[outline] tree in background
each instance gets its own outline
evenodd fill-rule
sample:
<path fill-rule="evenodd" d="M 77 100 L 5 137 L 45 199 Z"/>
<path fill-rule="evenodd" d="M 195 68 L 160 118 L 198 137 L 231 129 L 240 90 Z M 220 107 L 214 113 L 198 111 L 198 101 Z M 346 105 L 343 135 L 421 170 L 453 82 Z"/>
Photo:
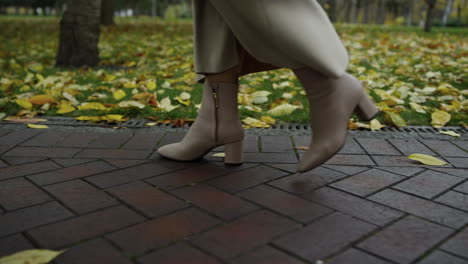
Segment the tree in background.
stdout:
<path fill-rule="evenodd" d="M 432 27 L 432 22 L 434 13 L 434 9 L 436 5 L 437 0 L 425 0 L 425 1 L 427 5 L 426 20 L 425 19 L 424 31 L 426 32 L 430 32 Z"/>
<path fill-rule="evenodd" d="M 109 26 L 110 25 L 115 25 L 114 18 L 114 14 L 115 4 L 113 0 L 101 0 L 102 3 L 101 8 L 101 14 L 100 12 L 101 20 L 100 18 L 101 25 Z"/>
<path fill-rule="evenodd" d="M 99 56 L 98 45 L 100 33 L 100 24 L 101 0 L 66 0 L 66 9 L 60 22 L 60 31 L 59 48 L 56 61 L 56 66 L 75 66 L 79 67 L 84 65 L 93 66 L 97 65 L 99 61 Z"/>
<path fill-rule="evenodd" d="M 445 27 L 447 25 L 447 21 L 449 16 L 452 11 L 454 2 L 454 0 L 448 0 L 446 6 L 443 16 L 442 21 L 442 25 Z"/>

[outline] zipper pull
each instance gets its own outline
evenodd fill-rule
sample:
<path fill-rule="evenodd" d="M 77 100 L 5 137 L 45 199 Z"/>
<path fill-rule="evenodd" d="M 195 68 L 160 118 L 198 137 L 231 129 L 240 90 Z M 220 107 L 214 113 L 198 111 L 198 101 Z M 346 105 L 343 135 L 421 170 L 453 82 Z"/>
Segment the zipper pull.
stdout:
<path fill-rule="evenodd" d="M 219 107 L 218 99 L 217 95 L 215 91 L 215 89 L 216 88 L 212 87 L 212 91 L 214 92 L 212 92 L 214 99 L 216 109 L 217 108 Z"/>

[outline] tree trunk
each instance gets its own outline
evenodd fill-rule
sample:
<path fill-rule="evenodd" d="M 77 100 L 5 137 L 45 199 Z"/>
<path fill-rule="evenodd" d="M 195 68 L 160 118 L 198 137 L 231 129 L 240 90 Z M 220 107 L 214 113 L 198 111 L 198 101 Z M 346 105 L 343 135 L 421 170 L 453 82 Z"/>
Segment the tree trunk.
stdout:
<path fill-rule="evenodd" d="M 377 14 L 376 21 L 377 24 L 384 24 L 386 19 L 386 4 L 385 0 L 378 0 Z"/>
<path fill-rule="evenodd" d="M 411 26 L 412 24 L 412 17 L 414 6 L 414 0 L 408 0 L 408 7 L 406 16 L 406 20 L 407 26 Z"/>
<path fill-rule="evenodd" d="M 425 0 L 427 7 L 426 17 L 424 29 L 425 32 L 430 32 L 432 28 L 432 24 L 434 9 L 436 4 L 436 0 Z"/>
<path fill-rule="evenodd" d="M 461 22 L 462 19 L 461 12 L 462 14 L 461 10 L 462 12 L 461 4 L 458 4 L 457 11 L 457 21 L 460 22 Z"/>
<path fill-rule="evenodd" d="M 336 0 L 330 0 L 329 3 L 329 15 L 330 19 L 332 22 L 336 22 L 337 21 L 337 17 L 336 10 L 337 12 L 336 3 L 337 5 Z"/>
<path fill-rule="evenodd" d="M 115 25 L 114 18 L 114 1 L 112 0 L 101 0 L 102 4 L 101 9 L 101 16 L 100 21 L 101 25 L 105 25 L 106 26 L 111 25 Z"/>
<path fill-rule="evenodd" d="M 156 17 L 157 15 L 157 0 L 151 0 L 151 15 L 152 17 Z"/>
<path fill-rule="evenodd" d="M 56 62 L 56 66 L 94 66 L 98 64 L 99 60 L 99 56 L 98 45 L 100 33 L 100 18 L 101 0 L 67 0 L 66 5 L 67 7 L 60 22 L 60 35 L 59 48 Z"/>
<path fill-rule="evenodd" d="M 364 24 L 368 24 L 370 19 L 369 20 L 370 12 L 370 2 L 367 0 L 363 0 L 361 1 L 363 4 L 363 20 L 362 20 Z"/>
<path fill-rule="evenodd" d="M 357 23 L 357 12 L 358 14 L 357 0 L 349 0 L 350 2 L 350 17 L 349 22 L 352 23 Z"/>
<path fill-rule="evenodd" d="M 453 0 L 448 0 L 447 3 L 443 16 L 442 21 L 442 25 L 445 27 L 447 23 L 448 18 L 450 15 L 452 11 L 454 2 Z"/>
<path fill-rule="evenodd" d="M 62 10 L 63 4 L 62 5 L 61 1 L 57 1 L 55 4 L 56 15 L 59 16 L 63 15 L 62 14 Z"/>

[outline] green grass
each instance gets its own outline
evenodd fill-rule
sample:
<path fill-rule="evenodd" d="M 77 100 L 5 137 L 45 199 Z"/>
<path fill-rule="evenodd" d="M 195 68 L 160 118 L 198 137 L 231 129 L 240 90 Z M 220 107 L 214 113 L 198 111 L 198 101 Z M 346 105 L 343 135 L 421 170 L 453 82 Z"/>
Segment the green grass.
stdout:
<path fill-rule="evenodd" d="M 125 90 L 127 97 L 121 100 L 131 100 L 133 88 L 123 88 L 120 84 L 102 79 L 102 74 L 113 75 L 133 81 L 154 79 L 159 87 L 155 90 L 158 101 L 169 95 L 173 105 L 179 104 L 175 99 L 183 90 L 191 94 L 192 104 L 187 107 L 182 105 L 169 113 L 148 105 L 143 109 L 114 107 L 110 111 L 80 110 L 65 114 L 57 114 L 55 106 L 41 112 L 38 106 L 34 108 L 39 114 L 51 116 L 57 115 L 75 117 L 83 115 L 90 116 L 110 114 L 119 114 L 132 118 L 156 118 L 161 120 L 192 119 L 196 117 L 198 111 L 193 105 L 201 103 L 202 85 L 193 83 L 193 46 L 192 25 L 190 20 L 178 21 L 162 21 L 150 17 L 130 18 L 116 18 L 117 25 L 112 27 L 101 27 L 100 47 L 100 66 L 84 69 L 54 67 L 58 45 L 59 17 L 9 16 L 0 16 L 0 26 L 3 30 L 0 40 L 0 80 L 10 80 L 12 84 L 0 84 L 0 111 L 14 116 L 22 109 L 13 101 L 19 95 L 27 93 L 38 94 L 51 94 L 59 101 L 64 99 L 60 94 L 69 86 L 54 84 L 49 87 L 39 87 L 37 77 L 30 83 L 25 83 L 25 79 L 28 74 L 40 74 L 46 78 L 50 76 L 67 76 L 72 84 L 84 86 L 89 84 L 91 89 L 80 92 L 76 97 L 79 102 L 94 101 L 111 104 L 118 103 L 109 91 L 101 90 L 102 87 Z M 351 56 L 348 72 L 366 81 L 370 96 L 377 102 L 382 102 L 375 89 L 382 89 L 388 91 L 395 87 L 408 86 L 411 92 L 430 86 L 437 87 L 445 82 L 461 91 L 468 89 L 466 78 L 466 60 L 462 60 L 468 53 L 468 47 L 466 43 L 466 30 L 458 28 L 436 28 L 430 33 L 423 32 L 421 28 L 383 25 L 360 25 L 336 24 L 336 28 Z M 240 110 L 241 119 L 248 117 L 259 118 L 266 115 L 272 101 L 281 99 L 284 92 L 297 92 L 288 102 L 302 104 L 304 110 L 297 110 L 286 116 L 274 117 L 280 123 L 309 123 L 308 99 L 299 93 L 304 90 L 288 68 L 274 71 L 252 74 L 241 78 L 240 83 L 249 87 L 254 91 L 266 90 L 271 92 L 268 102 L 256 106 L 263 108 L 261 113 L 244 109 Z M 410 99 L 406 98 L 401 106 L 407 108 L 400 113 L 409 125 L 431 125 L 431 112 L 440 108 L 443 103 L 450 103 L 437 99 L 444 94 L 436 93 L 433 98 L 421 104 L 432 109 L 425 114 L 415 112 L 409 106 Z M 452 118 L 446 125 L 459 125 L 468 124 L 466 108 L 451 113 Z M 107 99 L 93 101 L 87 98 L 95 93 L 103 93 L 109 95 Z M 435 80 L 429 80 L 423 76 L 428 72 L 441 72 L 441 77 Z M 278 84 L 288 80 L 292 84 L 284 89 L 273 89 L 273 84 Z M 392 125 L 386 121 L 384 112 L 375 117 L 383 124 Z M 30 85 L 31 91 L 19 91 L 25 85 Z M 162 88 L 165 82 L 170 82 L 172 89 Z M 137 66 L 127 67 L 129 62 L 135 62 Z M 401 59 L 407 59 L 409 64 L 402 63 Z M 467 99 L 461 95 L 458 99 L 462 101 Z M 143 91 L 137 86 L 138 93 Z M 271 78 L 264 79 L 265 74 Z"/>

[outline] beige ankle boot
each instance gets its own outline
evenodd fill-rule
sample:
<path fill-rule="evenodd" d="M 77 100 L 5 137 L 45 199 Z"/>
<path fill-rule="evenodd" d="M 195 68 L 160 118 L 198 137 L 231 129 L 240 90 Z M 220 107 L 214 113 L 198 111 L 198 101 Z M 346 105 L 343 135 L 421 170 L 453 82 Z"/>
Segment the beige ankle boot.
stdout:
<path fill-rule="evenodd" d="M 359 80 L 353 76 L 347 73 L 338 78 L 330 78 L 319 73 L 309 68 L 293 70 L 306 92 L 309 101 L 310 117 L 310 121 L 312 132 L 312 138 L 308 149 L 304 154 L 297 165 L 297 171 L 302 172 L 310 170 L 324 163 L 333 156 L 344 146 L 346 139 L 349 119 L 354 111 L 360 119 L 367 121 L 371 120 L 380 112 L 373 102 L 368 96 Z"/>
<path fill-rule="evenodd" d="M 206 79 L 203 88 L 203 95 L 200 110 L 195 120 L 182 140 L 182 141 L 165 145 L 156 150 L 162 157 L 180 161 L 189 161 L 201 158 L 214 148 L 224 144 L 225 155 L 224 162 L 228 165 L 238 165 L 243 163 L 243 147 L 244 131 L 239 117 L 237 100 L 238 92 L 238 83 L 216 82 L 211 83 Z"/>

